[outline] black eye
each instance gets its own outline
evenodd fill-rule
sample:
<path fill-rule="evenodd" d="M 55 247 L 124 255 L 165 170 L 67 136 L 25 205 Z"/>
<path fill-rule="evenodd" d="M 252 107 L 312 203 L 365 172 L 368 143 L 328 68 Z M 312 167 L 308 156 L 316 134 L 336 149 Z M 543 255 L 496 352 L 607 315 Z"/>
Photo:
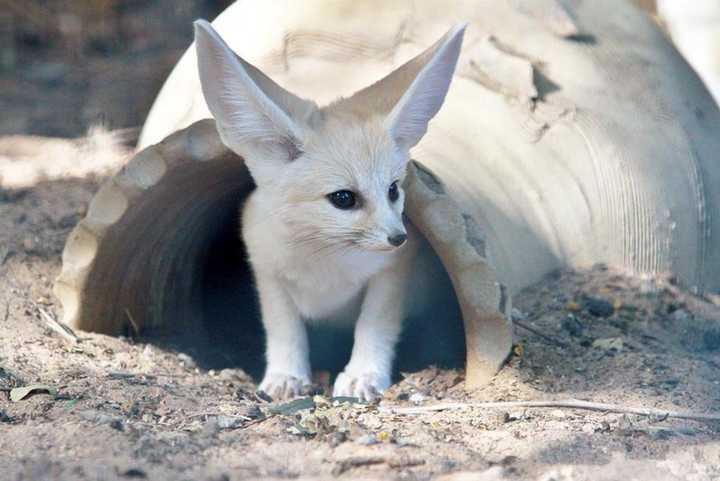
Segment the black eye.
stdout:
<path fill-rule="evenodd" d="M 397 201 L 399 197 L 399 190 L 397 185 L 397 181 L 396 181 L 391 184 L 391 185 L 388 192 L 388 196 L 390 201 L 393 202 Z"/>
<path fill-rule="evenodd" d="M 354 193 L 350 191 L 346 190 L 341 190 L 332 193 L 327 196 L 331 203 L 337 208 L 345 210 L 353 208 L 356 204 L 356 197 Z"/>

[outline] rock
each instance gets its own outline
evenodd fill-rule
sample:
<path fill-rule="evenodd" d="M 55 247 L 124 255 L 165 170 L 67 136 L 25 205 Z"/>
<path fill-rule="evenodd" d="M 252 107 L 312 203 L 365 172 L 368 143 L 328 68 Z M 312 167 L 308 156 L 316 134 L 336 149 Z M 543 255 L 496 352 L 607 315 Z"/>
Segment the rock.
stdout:
<path fill-rule="evenodd" d="M 79 417 L 87 421 L 98 424 L 109 424 L 116 429 L 115 425 L 119 423 L 121 427 L 117 430 L 122 430 L 122 419 L 116 416 L 112 416 L 95 410 L 86 410 L 78 412 Z"/>
<path fill-rule="evenodd" d="M 581 428 L 584 433 L 592 434 L 599 430 L 597 425 L 593 423 L 586 423 Z"/>
<path fill-rule="evenodd" d="M 185 367 L 191 369 L 196 367 L 196 364 L 194 360 L 188 355 L 184 353 L 178 353 L 177 357 L 183 367 Z"/>
<path fill-rule="evenodd" d="M 561 321 L 561 327 L 566 331 L 573 337 L 578 337 L 582 335 L 584 327 L 574 314 L 570 314 Z"/>
<path fill-rule="evenodd" d="M 409 401 L 415 404 L 419 404 L 427 400 L 428 396 L 420 392 L 416 392 L 409 396 Z"/>
<path fill-rule="evenodd" d="M 622 351 L 624 344 L 622 338 L 617 337 L 615 338 L 609 338 L 597 339 L 592 343 L 592 347 L 600 349 L 607 351 Z"/>
<path fill-rule="evenodd" d="M 244 422 L 244 418 L 242 417 L 229 416 L 223 415 L 219 415 L 216 419 L 218 429 L 236 429 L 242 426 Z"/>
<path fill-rule="evenodd" d="M 242 417 L 248 418 L 252 420 L 257 419 L 264 417 L 262 412 L 257 405 L 249 405 L 247 406 L 242 406 L 237 410 L 237 414 Z"/>
<path fill-rule="evenodd" d="M 605 299 L 601 298 L 591 297 L 587 297 L 584 301 L 584 306 L 587 311 L 592 315 L 596 317 L 607 317 L 611 316 L 614 312 L 614 307 L 612 303 Z"/>
<path fill-rule="evenodd" d="M 334 448 L 347 441 L 347 433 L 343 431 L 336 431 L 327 435 L 327 440 L 330 446 Z"/>
<path fill-rule="evenodd" d="M 656 280 L 651 278 L 647 278 L 642 280 L 639 289 L 641 294 L 649 295 L 653 295 L 659 293 L 660 289 Z"/>
<path fill-rule="evenodd" d="M 566 304 L 566 309 L 572 312 L 578 312 L 582 310 L 582 306 L 577 302 L 575 301 L 571 301 Z"/>
<path fill-rule="evenodd" d="M 217 377 L 221 380 L 231 382 L 252 382 L 251 378 L 241 369 L 229 368 L 225 368 L 216 373 Z"/>
<path fill-rule="evenodd" d="M 124 477 L 132 478 L 136 478 L 143 479 L 147 478 L 147 474 L 142 469 L 138 468 L 131 468 L 119 474 Z"/>
<path fill-rule="evenodd" d="M 490 414 L 491 422 L 493 422 L 496 424 L 504 424 L 512 421 L 510 418 L 510 414 L 506 411 L 499 411 L 499 412 L 492 414 Z"/>
<path fill-rule="evenodd" d="M 527 314 L 522 312 L 522 311 L 517 308 L 512 308 L 511 313 L 511 317 L 513 321 L 521 321 L 526 319 L 527 318 Z"/>
<path fill-rule="evenodd" d="M 36 247 L 36 243 L 32 237 L 25 237 L 22 242 L 24 250 L 29 253 L 34 251 L 35 247 Z"/>
<path fill-rule="evenodd" d="M 386 443 L 391 443 L 395 440 L 394 437 L 391 432 L 387 431 L 382 431 L 377 434 L 377 438 L 379 442 Z"/>
<path fill-rule="evenodd" d="M 670 316 L 671 320 L 675 322 L 685 322 L 689 320 L 691 316 L 689 312 L 684 309 L 676 309 Z"/>
<path fill-rule="evenodd" d="M 372 445 L 379 444 L 380 441 L 373 435 L 371 434 L 366 434 L 361 436 L 355 440 L 355 443 L 366 446 Z"/>
<path fill-rule="evenodd" d="M 517 411 L 512 411 L 508 413 L 507 414 L 506 422 L 510 422 L 520 420 L 526 418 L 526 412 L 523 410 L 515 410 Z"/>

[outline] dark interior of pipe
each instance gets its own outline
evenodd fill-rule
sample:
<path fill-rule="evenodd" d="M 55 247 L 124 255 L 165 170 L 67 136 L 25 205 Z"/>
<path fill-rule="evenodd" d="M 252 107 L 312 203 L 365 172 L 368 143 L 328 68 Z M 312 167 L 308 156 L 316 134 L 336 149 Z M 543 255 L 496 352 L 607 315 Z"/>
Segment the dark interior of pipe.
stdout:
<path fill-rule="evenodd" d="M 162 257 L 162 268 L 143 266 L 147 285 L 161 286 L 150 295 L 156 300 L 161 295 L 162 301 L 152 303 L 154 307 L 137 316 L 145 319 L 142 335 L 144 340 L 189 354 L 200 368 L 213 369 L 240 367 L 256 379 L 261 378 L 264 368 L 263 348 L 264 335 L 251 273 L 240 237 L 238 207 L 244 195 L 243 189 L 228 188 L 228 180 L 211 189 L 204 189 L 203 199 L 172 195 L 179 208 L 157 212 L 157 205 L 168 205 L 168 198 L 159 203 L 149 202 L 136 217 L 148 219 L 147 210 L 153 209 L 154 222 L 163 225 L 162 237 L 168 239 L 166 251 L 154 257 Z M 448 293 L 420 318 L 406 319 L 395 365 L 397 372 L 412 372 L 431 365 L 442 367 L 462 367 L 465 360 L 464 332 L 460 310 L 446 274 L 443 279 L 437 279 L 438 289 Z M 310 329 L 311 362 L 314 370 L 324 370 L 334 374 L 340 371 L 349 358 L 352 346 L 352 330 L 333 328 L 327 323 Z M 185 171 L 175 176 L 194 177 L 194 182 L 201 183 L 202 174 Z M 177 178 L 167 179 L 168 185 L 178 186 L 182 182 Z M 174 220 L 162 222 L 163 216 L 171 216 Z M 126 226 L 125 233 L 132 230 Z"/>

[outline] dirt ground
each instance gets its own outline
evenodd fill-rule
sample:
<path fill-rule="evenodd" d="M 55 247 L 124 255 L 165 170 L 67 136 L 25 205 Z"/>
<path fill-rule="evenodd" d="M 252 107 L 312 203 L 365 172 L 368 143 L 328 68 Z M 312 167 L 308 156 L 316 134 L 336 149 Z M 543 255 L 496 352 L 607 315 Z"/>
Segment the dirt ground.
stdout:
<path fill-rule="evenodd" d="M 178 6 L 197 2 L 132 0 L 122 14 L 118 33 L 95 38 L 80 55 L 65 55 L 44 41 L 36 26 L 20 25 L 15 32 L 17 64 L 8 68 L 6 50 L 2 50 L 5 70 L 0 70 L 0 322 L 0 480 L 123 480 L 132 479 L 217 481 L 255 479 L 331 479 L 600 481 L 617 479 L 706 481 L 720 479 L 720 425 L 677 419 L 561 409 L 464 409 L 412 415 L 388 413 L 389 406 L 428 406 L 443 402 L 579 399 L 627 406 L 702 413 L 720 412 L 720 307 L 658 281 L 625 277 L 599 266 L 586 272 L 559 272 L 516 297 L 516 346 L 510 362 L 490 385 L 470 394 L 463 391 L 463 370 L 426 369 L 404 375 L 376 406 L 316 397 L 287 405 L 256 394 L 254 381 L 239 368 L 204 370 L 187 354 L 154 344 L 152 339 L 128 339 L 80 332 L 76 344 L 49 328 L 46 317 L 61 314 L 51 291 L 66 236 L 82 215 L 105 174 L 127 154 L 114 143 L 57 142 L 37 137 L 7 137 L 10 133 L 78 137 L 99 120 L 113 128 L 131 129 L 120 137 L 129 145 L 165 75 L 189 41 L 190 30 L 178 28 L 197 16 L 211 17 L 212 11 Z M 14 402 L 9 399 L 15 388 L 39 384 L 48 387 Z M 84 160 L 72 163 L 74 178 L 63 179 L 57 168 L 59 158 Z M 9 170 L 43 165 L 41 175 L 24 172 L 8 188 Z M 119 150 L 99 161 L 98 153 L 107 154 L 108 144 Z"/>
<path fill-rule="evenodd" d="M 428 405 L 446 401 L 484 401 L 576 399 L 679 411 L 715 412 L 720 398 L 720 328 L 710 320 L 720 309 L 715 305 L 651 281 L 624 277 L 599 267 L 584 273 L 559 272 L 517 297 L 516 321 L 541 333 L 541 337 L 517 326 L 517 346 L 509 363 L 491 385 L 470 394 L 463 391 L 463 371 L 430 368 L 406 375 L 376 407 L 343 402 L 336 405 L 322 397 L 287 406 L 256 395 L 253 382 L 241 369 L 201 370 L 188 355 L 157 347 L 149 340 L 140 341 L 79 332 L 80 342 L 72 343 L 49 328 L 43 315 L 59 313 L 50 288 L 58 272 L 64 238 L 82 214 L 100 179 L 91 178 L 39 183 L 29 189 L 4 190 L 0 199 L 0 391 L 0 470 L 3 480 L 167 479 L 172 480 L 230 480 L 266 478 L 344 479 L 557 480 L 639 479 L 720 480 L 720 445 L 717 424 L 562 409 L 471 409 L 414 415 L 388 414 L 382 407 Z M 55 393 L 38 392 L 16 403 L 9 400 L 10 389 L 39 383 L 55 389 Z"/>

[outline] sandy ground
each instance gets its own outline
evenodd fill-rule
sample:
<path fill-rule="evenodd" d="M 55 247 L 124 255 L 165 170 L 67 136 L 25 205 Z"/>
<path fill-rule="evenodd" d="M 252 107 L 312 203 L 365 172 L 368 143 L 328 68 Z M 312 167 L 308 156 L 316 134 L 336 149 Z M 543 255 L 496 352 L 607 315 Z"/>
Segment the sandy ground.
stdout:
<path fill-rule="evenodd" d="M 650 281 L 624 277 L 599 267 L 584 273 L 558 272 L 516 299 L 518 321 L 542 333 L 542 337 L 518 327 L 514 357 L 491 385 L 470 394 L 463 391 L 463 371 L 428 369 L 407 375 L 386 394 L 379 407 L 335 402 L 322 397 L 289 406 L 256 395 L 254 382 L 241 369 L 201 370 L 188 355 L 154 346 L 151 339 L 135 340 L 79 332 L 80 342 L 72 343 L 47 327 L 44 314 L 57 315 L 59 308 L 50 293 L 65 237 L 82 214 L 100 179 L 89 178 L 38 183 L 28 189 L 0 190 L 0 471 L 2 480 L 83 480 L 87 479 L 226 480 L 269 478 L 339 479 L 562 480 L 636 479 L 645 480 L 720 480 L 720 446 L 717 425 L 687 421 L 561 409 L 471 409 L 416 415 L 392 415 L 381 409 L 390 406 L 424 406 L 446 401 L 493 401 L 571 398 L 633 406 L 702 412 L 716 411 L 720 397 L 720 330 L 717 323 L 717 306 Z M 10 402 L 10 389 L 39 383 L 55 389 L 55 393 L 38 392 L 18 402 Z"/>
<path fill-rule="evenodd" d="M 599 267 L 584 273 L 559 272 L 515 299 L 518 321 L 541 335 L 517 326 L 514 355 L 492 384 L 474 393 L 463 392 L 463 370 L 427 369 L 401 377 L 377 407 L 315 398 L 287 406 L 256 394 L 254 381 L 238 368 L 203 370 L 186 354 L 161 347 L 150 339 L 129 339 L 82 333 L 75 344 L 48 327 L 46 316 L 57 316 L 60 309 L 51 293 L 66 235 L 84 213 L 103 176 L 124 156 L 121 147 L 108 158 L 109 144 L 25 137 L 0 137 L 0 222 L 0 480 L 124 480 L 131 479 L 217 481 L 249 479 L 432 479 L 458 481 L 531 480 L 535 481 L 608 480 L 720 480 L 720 433 L 717 425 L 655 417 L 557 409 L 469 409 L 417 415 L 390 415 L 385 409 L 392 406 L 427 406 L 442 402 L 577 399 L 633 406 L 700 412 L 720 412 L 720 315 L 718 306 L 648 280 L 623 277 Z M 98 122 L 114 128 L 131 128 L 120 136 L 130 144 L 161 82 L 189 40 L 190 30 L 181 28 L 202 11 L 176 9 L 184 2 L 164 0 L 151 2 L 135 1 L 121 20 L 125 39 L 86 51 L 79 58 L 48 47 L 19 47 L 17 69 L 0 72 L 0 135 L 31 134 L 77 137 Z M 11 402 L 12 389 L 38 384 L 51 388 Z"/>

